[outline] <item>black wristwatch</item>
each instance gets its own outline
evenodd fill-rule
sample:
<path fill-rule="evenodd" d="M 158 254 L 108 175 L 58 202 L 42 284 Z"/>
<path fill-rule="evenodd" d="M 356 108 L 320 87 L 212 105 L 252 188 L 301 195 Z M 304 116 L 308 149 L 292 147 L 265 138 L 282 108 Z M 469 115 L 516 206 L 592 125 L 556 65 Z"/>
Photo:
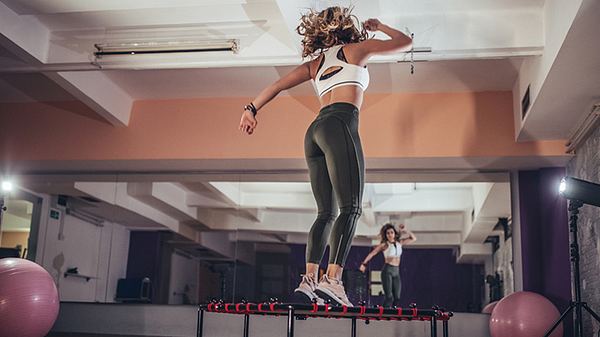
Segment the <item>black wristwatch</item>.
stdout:
<path fill-rule="evenodd" d="M 253 115 L 253 117 L 255 117 L 257 113 L 257 109 L 256 108 L 252 102 L 251 102 L 243 108 L 246 110 L 250 111 Z"/>

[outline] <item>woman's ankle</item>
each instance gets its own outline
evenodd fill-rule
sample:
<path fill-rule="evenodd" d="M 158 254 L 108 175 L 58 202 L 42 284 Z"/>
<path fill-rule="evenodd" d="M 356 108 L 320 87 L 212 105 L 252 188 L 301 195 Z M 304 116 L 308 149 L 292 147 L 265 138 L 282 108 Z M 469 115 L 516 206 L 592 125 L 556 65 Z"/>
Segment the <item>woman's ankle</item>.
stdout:
<path fill-rule="evenodd" d="M 329 264 L 326 273 L 329 279 L 334 279 L 340 281 L 341 281 L 343 272 L 343 267 L 339 265 L 335 264 Z"/>

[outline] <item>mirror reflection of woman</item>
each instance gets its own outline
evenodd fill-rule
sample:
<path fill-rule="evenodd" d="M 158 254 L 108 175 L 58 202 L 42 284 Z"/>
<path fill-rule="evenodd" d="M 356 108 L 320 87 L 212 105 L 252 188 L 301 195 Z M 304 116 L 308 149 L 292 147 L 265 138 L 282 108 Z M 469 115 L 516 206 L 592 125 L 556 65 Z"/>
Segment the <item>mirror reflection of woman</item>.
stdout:
<path fill-rule="evenodd" d="M 390 222 L 381 227 L 380 233 L 381 243 L 374 248 L 366 257 L 359 267 L 360 272 L 365 272 L 368 262 L 375 256 L 381 252 L 383 252 L 385 263 L 381 273 L 382 284 L 385 298 L 383 307 L 399 306 L 401 290 L 400 266 L 402 251 L 402 247 L 413 243 L 417 240 L 416 236 L 402 224 L 399 227 L 399 232 Z"/>
<path fill-rule="evenodd" d="M 297 32 L 302 35 L 303 57 L 313 58 L 300 65 L 261 92 L 255 99 L 245 106 L 239 125 L 239 130 L 251 136 L 258 126 L 257 112 L 282 91 L 289 89 L 307 81 L 313 81 L 321 104 L 319 114 L 306 132 L 304 143 L 305 155 L 314 197 L 318 208 L 317 217 L 310 230 L 306 250 L 306 272 L 300 284 L 292 296 L 294 301 L 317 301 L 325 299 L 337 304 L 351 306 L 342 282 L 343 269 L 350 249 L 357 223 L 362 211 L 362 196 L 364 185 L 364 159 L 358 129 L 358 119 L 364 91 L 369 83 L 369 74 L 366 66 L 369 58 L 375 55 L 392 54 L 410 50 L 412 46 L 412 38 L 374 18 L 369 19 L 361 24 L 348 8 L 334 6 L 319 12 L 311 11 L 301 17 Z M 318 280 L 319 266 L 327 246 L 331 247 L 326 273 Z M 367 31 L 379 31 L 388 36 L 385 40 L 369 38 Z"/>

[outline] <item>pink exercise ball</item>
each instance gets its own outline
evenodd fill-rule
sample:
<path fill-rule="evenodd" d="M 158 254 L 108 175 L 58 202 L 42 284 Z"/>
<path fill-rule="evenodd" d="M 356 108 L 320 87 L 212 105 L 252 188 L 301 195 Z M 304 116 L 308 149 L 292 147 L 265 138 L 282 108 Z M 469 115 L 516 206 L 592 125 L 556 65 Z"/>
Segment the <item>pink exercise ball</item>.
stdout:
<path fill-rule="evenodd" d="M 555 306 L 546 298 L 536 293 L 523 291 L 525 292 L 515 292 L 505 297 L 498 302 L 492 312 L 489 325 L 492 337 L 526 337 L 543 336 L 559 317 L 559 312 Z M 551 334 L 551 337 L 563 337 L 563 328 L 562 324 Z"/>
<path fill-rule="evenodd" d="M 487 314 L 491 314 L 493 311 L 498 302 L 499 301 L 494 301 L 488 304 L 482 309 L 482 313 Z"/>
<path fill-rule="evenodd" d="M 58 315 L 59 305 L 58 292 L 53 279 L 42 267 L 28 260 L 15 258 L 2 258 L 0 262 L 0 336 L 39 337 L 45 336 L 52 327 Z"/>

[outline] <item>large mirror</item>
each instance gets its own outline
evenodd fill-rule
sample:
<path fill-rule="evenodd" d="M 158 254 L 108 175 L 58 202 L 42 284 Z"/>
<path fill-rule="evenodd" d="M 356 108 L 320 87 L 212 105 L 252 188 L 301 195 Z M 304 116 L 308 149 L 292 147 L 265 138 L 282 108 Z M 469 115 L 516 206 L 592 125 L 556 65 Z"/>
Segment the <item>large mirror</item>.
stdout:
<path fill-rule="evenodd" d="M 0 257 L 17 257 L 35 260 L 37 251 L 37 246 L 40 223 L 39 223 L 42 205 L 42 201 L 40 197 L 23 189 L 15 188 L 11 183 L 0 197 Z"/>
<path fill-rule="evenodd" d="M 112 175 L 95 176 L 91 175 L 80 177 L 64 175 L 60 176 L 24 176 L 14 181 L 10 191 L 4 191 L 1 198 L 4 204 L 2 215 L 0 243 L 2 257 L 13 256 L 20 256 L 36 262 L 45 268 L 54 279 L 62 301 L 91 302 L 105 302 L 112 301 L 115 295 L 118 279 L 124 277 L 127 265 L 120 255 L 127 255 L 129 240 L 129 231 L 127 227 L 127 214 L 122 213 L 114 204 L 117 190 L 116 176 Z"/>
<path fill-rule="evenodd" d="M 366 183 L 361 216 L 356 229 L 352 247 L 347 258 L 342 279 L 349 299 L 353 304 L 385 305 L 385 290 L 395 295 L 393 305 L 406 307 L 415 302 L 421 307 L 441 306 L 457 312 L 480 312 L 485 305 L 513 292 L 510 185 L 507 181 L 489 182 L 387 182 Z M 238 223 L 238 246 L 247 247 L 244 253 L 255 256 L 253 265 L 244 266 L 244 283 L 239 285 L 239 292 L 245 292 L 244 298 L 256 301 L 263 301 L 275 298 L 284 302 L 293 300 L 292 294 L 301 281 L 301 275 L 305 273 L 307 237 L 317 213 L 309 182 L 259 182 L 253 181 L 239 183 L 241 208 L 258 215 L 255 219 Z M 383 271 L 387 260 L 382 251 L 370 258 L 363 273 L 359 268 L 374 248 L 382 243 L 381 230 L 386 223 L 396 227 L 402 239 L 414 236 L 415 240 L 402 240 L 407 244 L 393 248 L 400 249 L 399 277 L 390 282 L 384 279 L 390 271 Z M 319 267 L 319 278 L 326 271 L 329 252 L 328 248 Z M 226 186 L 216 185 L 221 190 L 226 190 Z"/>
<path fill-rule="evenodd" d="M 290 301 L 305 272 L 305 254 L 308 235 L 316 215 L 316 208 L 309 183 L 300 176 L 225 174 L 137 174 L 24 177 L 11 194 L 4 195 L 5 210 L 2 217 L 0 243 L 4 255 L 24 256 L 41 264 L 56 278 L 62 301 L 142 303 L 191 305 L 217 299 L 228 301 Z M 362 211 L 342 277 L 350 301 L 355 304 L 386 305 L 386 292 L 394 294 L 394 305 L 405 307 L 412 303 L 425 307 L 438 305 L 457 312 L 480 312 L 484 306 L 514 291 L 509 177 L 501 175 L 488 181 L 481 179 L 454 181 L 441 179 L 375 178 L 365 184 Z M 399 255 L 398 276 L 390 287 L 383 251 L 366 258 L 382 241 L 381 228 L 390 223 L 403 239 L 415 237 L 386 254 Z M 321 278 L 327 266 L 328 249 L 318 271 Z M 360 266 L 368 259 L 363 270 Z"/>

